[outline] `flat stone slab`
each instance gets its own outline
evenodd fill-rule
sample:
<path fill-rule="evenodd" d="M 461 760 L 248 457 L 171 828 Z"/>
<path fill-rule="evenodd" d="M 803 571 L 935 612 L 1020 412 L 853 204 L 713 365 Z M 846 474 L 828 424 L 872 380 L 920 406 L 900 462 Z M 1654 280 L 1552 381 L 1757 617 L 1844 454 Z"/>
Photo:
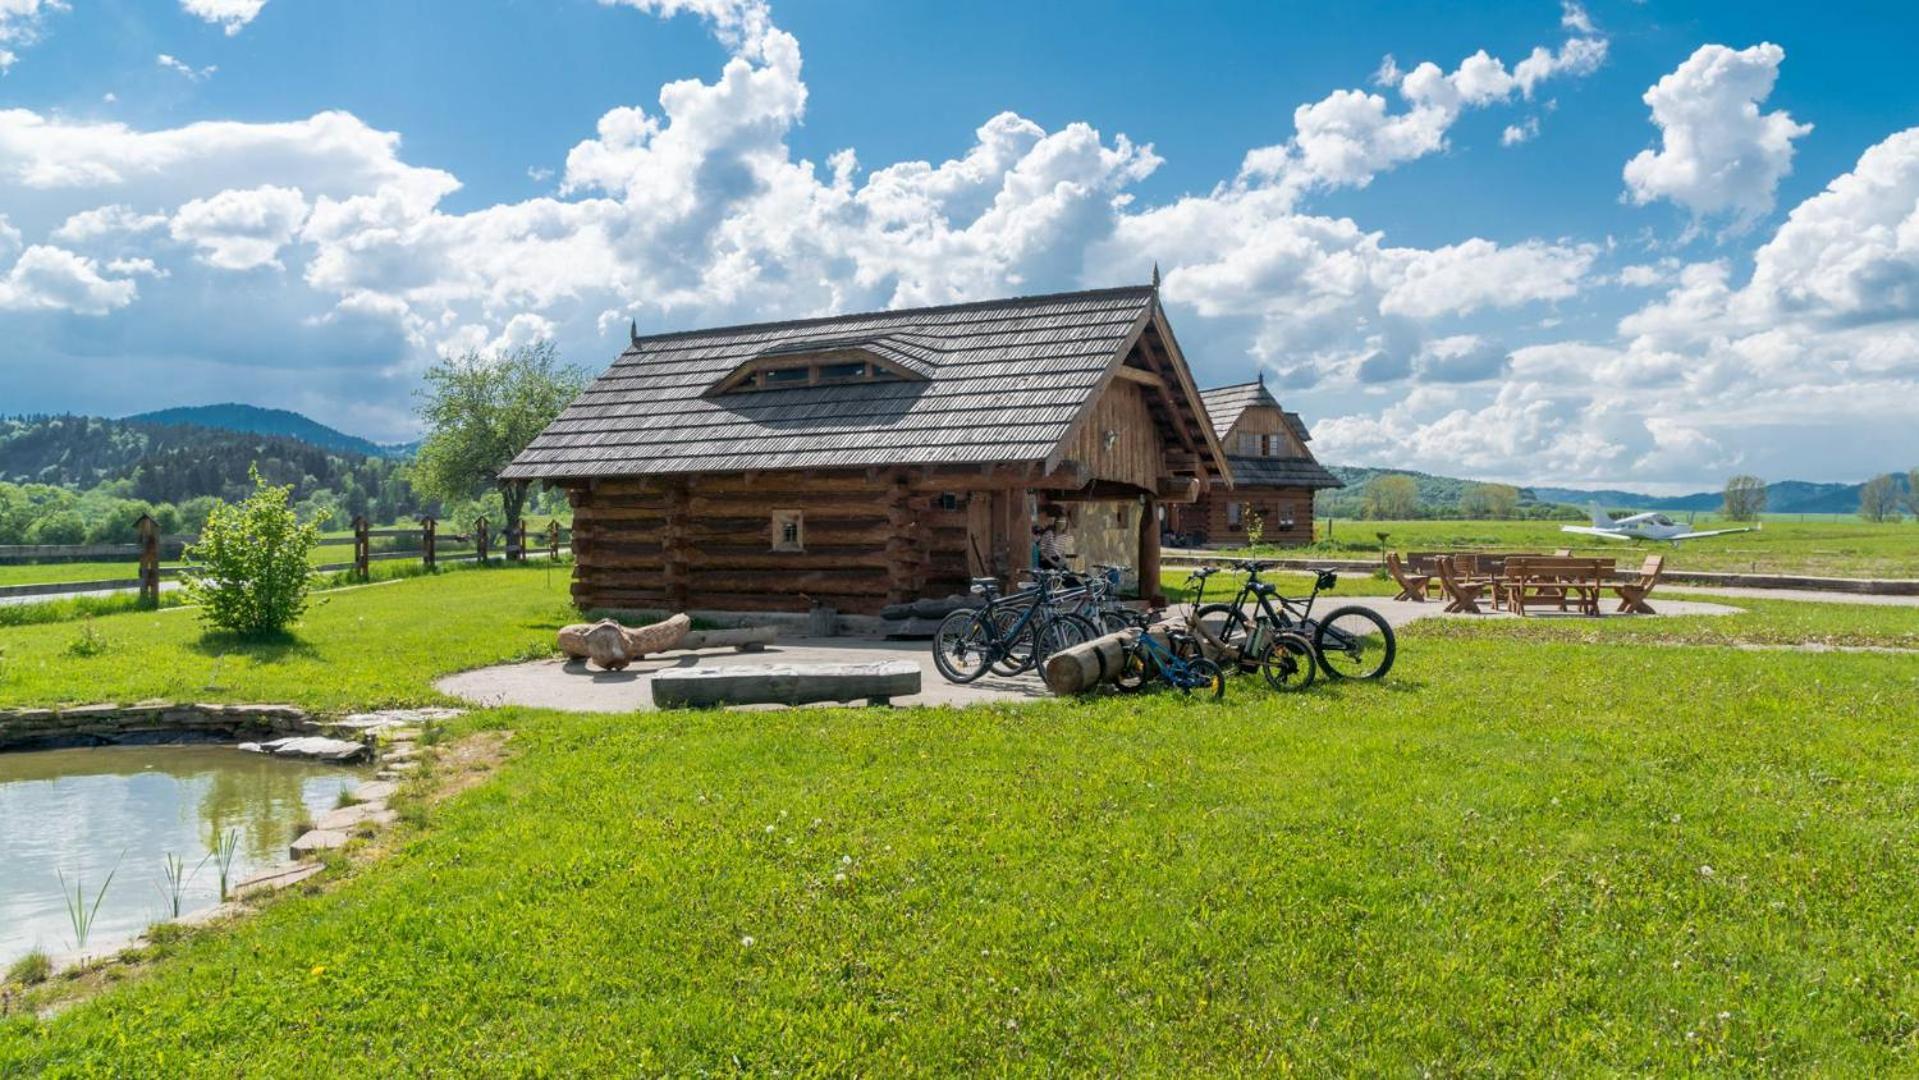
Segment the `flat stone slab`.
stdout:
<path fill-rule="evenodd" d="M 384 802 L 365 802 L 338 808 L 323 814 L 314 824 L 314 829 L 324 831 L 348 831 L 382 811 L 387 810 Z"/>
<path fill-rule="evenodd" d="M 653 677 L 653 699 L 661 707 L 760 704 L 799 705 L 820 702 L 848 702 L 863 699 L 879 703 L 920 693 L 923 675 L 917 662 L 882 660 L 859 663 L 796 663 L 679 668 L 662 671 Z"/>
<path fill-rule="evenodd" d="M 338 763 L 352 763 L 370 757 L 371 749 L 361 742 L 314 736 L 294 736 L 261 743 L 241 743 L 241 749 L 251 749 L 277 756 Z"/>
<path fill-rule="evenodd" d="M 235 897 L 244 897 L 256 891 L 273 892 L 295 885 L 321 872 L 325 867 L 317 862 L 304 862 L 272 868 L 253 875 L 235 884 L 232 891 Z"/>
<path fill-rule="evenodd" d="M 314 829 L 303 834 L 290 845 L 289 852 L 294 859 L 301 859 L 328 850 L 343 848 L 350 838 L 349 834 L 343 831 Z"/>
<path fill-rule="evenodd" d="M 385 781 L 373 781 L 360 783 L 352 792 L 352 797 L 362 803 L 383 802 L 391 798 L 399 792 L 397 784 Z"/>

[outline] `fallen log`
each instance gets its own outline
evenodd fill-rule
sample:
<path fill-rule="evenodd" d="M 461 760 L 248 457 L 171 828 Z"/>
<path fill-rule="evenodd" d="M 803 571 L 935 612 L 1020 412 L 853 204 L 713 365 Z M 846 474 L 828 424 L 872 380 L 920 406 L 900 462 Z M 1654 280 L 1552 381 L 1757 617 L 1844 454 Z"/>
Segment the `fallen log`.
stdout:
<path fill-rule="evenodd" d="M 614 620 L 606 619 L 590 624 L 574 624 L 562 627 L 557 636 L 558 647 L 572 660 L 588 660 L 605 670 L 621 670 L 631 661 L 632 656 L 628 649 L 625 629 Z"/>
<path fill-rule="evenodd" d="M 1130 628 L 1060 650 L 1049 657 L 1043 671 L 1043 679 L 1049 689 L 1057 694 L 1075 694 L 1090 691 L 1101 683 L 1118 677 L 1127 650 L 1137 639 L 1139 631 Z"/>
<path fill-rule="evenodd" d="M 674 648 L 680 650 L 731 647 L 743 652 L 754 652 L 763 650 L 765 646 L 773 643 L 777 637 L 777 628 L 768 626 L 726 629 L 688 631 Z"/>
<path fill-rule="evenodd" d="M 690 617 L 682 612 L 663 621 L 636 628 L 625 628 L 611 618 L 590 624 L 575 624 L 564 627 L 558 632 L 558 647 L 571 659 L 588 660 L 605 670 L 621 670 L 633 661 L 652 654 L 671 651 L 729 647 L 742 651 L 758 651 L 777 639 L 777 627 L 752 627 L 699 631 L 690 630 Z"/>

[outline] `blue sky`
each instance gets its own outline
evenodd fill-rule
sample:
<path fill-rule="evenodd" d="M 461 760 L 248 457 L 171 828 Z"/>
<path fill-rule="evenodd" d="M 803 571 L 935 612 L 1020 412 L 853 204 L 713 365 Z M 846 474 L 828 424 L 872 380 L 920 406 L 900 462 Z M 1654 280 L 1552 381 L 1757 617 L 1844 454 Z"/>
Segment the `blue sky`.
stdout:
<path fill-rule="evenodd" d="M 408 393 L 432 356 L 549 335 L 590 368 L 610 360 L 628 316 L 664 328 L 1137 281 L 1159 260 L 1175 324 L 1204 383 L 1244 380 L 1261 367 L 1315 426 L 1323 458 L 1528 481 L 1692 488 L 1747 468 L 1780 478 L 1852 479 L 1919 460 L 1910 418 L 1889 404 L 1919 383 L 1919 151 L 1899 137 L 1919 116 L 1903 60 L 1919 24 L 1909 5 L 1485 4 L 1463 14 L 1426 5 L 758 3 L 754 0 L 343 0 L 44 0 L 0 21 L 0 330 L 0 409 L 109 412 L 233 399 L 285 406 L 381 439 L 411 435 Z M 1644 95 L 1665 85 L 1660 123 Z"/>

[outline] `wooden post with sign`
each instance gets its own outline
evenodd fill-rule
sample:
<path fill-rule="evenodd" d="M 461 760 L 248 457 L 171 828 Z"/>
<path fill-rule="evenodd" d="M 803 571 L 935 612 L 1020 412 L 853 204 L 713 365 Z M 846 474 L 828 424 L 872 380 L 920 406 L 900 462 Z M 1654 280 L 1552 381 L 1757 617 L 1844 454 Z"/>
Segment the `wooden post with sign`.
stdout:
<path fill-rule="evenodd" d="M 365 581 L 370 575 L 370 546 L 369 523 L 364 515 L 356 515 L 353 520 L 353 534 L 354 548 L 353 561 L 355 570 Z"/>

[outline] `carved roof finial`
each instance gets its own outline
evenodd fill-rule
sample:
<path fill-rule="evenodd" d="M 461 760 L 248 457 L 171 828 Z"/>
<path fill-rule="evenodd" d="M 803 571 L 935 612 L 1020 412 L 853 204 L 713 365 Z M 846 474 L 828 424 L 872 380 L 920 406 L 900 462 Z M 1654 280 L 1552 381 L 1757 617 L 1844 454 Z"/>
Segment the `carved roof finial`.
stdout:
<path fill-rule="evenodd" d="M 639 342 L 639 336 L 637 332 L 637 319 L 635 318 L 630 320 L 629 334 L 630 336 L 630 344 L 637 346 Z"/>
<path fill-rule="evenodd" d="M 1159 265 L 1155 259 L 1153 266 L 1151 284 L 1154 289 L 1158 289 L 1161 282 L 1161 274 Z"/>

